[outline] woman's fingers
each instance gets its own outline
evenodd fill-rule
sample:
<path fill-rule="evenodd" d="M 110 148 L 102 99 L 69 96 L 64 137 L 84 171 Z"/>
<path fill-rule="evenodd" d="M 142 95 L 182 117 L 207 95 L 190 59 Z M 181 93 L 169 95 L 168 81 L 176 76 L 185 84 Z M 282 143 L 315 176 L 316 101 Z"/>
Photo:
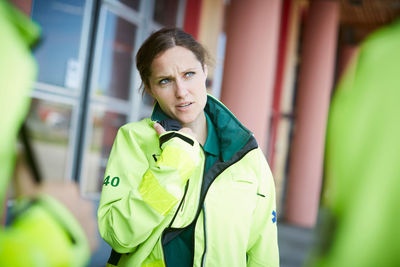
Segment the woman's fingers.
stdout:
<path fill-rule="evenodd" d="M 165 132 L 167 131 L 160 125 L 160 124 L 156 122 L 157 123 L 154 123 L 153 127 L 156 131 L 158 135 L 160 135 L 164 133 Z"/>

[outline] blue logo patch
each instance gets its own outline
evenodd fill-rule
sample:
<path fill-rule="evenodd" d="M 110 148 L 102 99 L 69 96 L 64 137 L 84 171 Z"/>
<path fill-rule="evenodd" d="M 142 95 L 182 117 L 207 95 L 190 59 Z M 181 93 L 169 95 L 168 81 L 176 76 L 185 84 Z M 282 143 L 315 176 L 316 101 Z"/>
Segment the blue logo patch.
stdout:
<path fill-rule="evenodd" d="M 272 222 L 275 223 L 276 223 L 277 217 L 276 211 L 272 211 L 273 219 L 272 217 Z"/>

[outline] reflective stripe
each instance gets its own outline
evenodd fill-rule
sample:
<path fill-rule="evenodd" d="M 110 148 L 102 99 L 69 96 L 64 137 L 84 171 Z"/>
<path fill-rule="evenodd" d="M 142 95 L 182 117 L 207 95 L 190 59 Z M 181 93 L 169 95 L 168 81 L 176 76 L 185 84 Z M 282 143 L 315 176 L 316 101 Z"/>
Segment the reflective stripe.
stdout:
<path fill-rule="evenodd" d="M 158 181 L 149 169 L 145 174 L 141 183 L 139 187 L 139 191 L 144 201 L 159 213 L 163 215 L 167 214 L 174 205 L 178 203 L 178 199 L 177 199 L 172 195 L 164 188 L 160 185 Z"/>
<path fill-rule="evenodd" d="M 162 166 L 166 166 L 171 167 L 178 170 L 181 177 L 182 184 L 185 184 L 187 180 L 192 174 L 194 170 L 195 164 L 189 154 L 178 148 L 173 146 L 166 146 L 157 162 L 157 165 Z"/>
<path fill-rule="evenodd" d="M 148 263 L 141 266 L 143 267 L 165 267 L 165 265 L 163 261 L 161 260 L 156 261 L 151 263 Z"/>
<path fill-rule="evenodd" d="M 204 250 L 202 258 L 202 267 L 206 266 L 205 265 L 205 259 L 207 252 L 207 233 L 206 218 L 205 205 L 203 202 L 203 223 L 204 239 Z"/>

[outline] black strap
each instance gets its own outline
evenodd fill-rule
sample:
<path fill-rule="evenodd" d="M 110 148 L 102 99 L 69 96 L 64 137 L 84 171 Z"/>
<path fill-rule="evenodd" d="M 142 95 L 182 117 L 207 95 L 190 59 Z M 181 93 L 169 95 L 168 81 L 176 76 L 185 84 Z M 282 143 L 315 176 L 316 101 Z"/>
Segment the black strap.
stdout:
<path fill-rule="evenodd" d="M 31 145 L 30 140 L 28 136 L 28 131 L 25 123 L 21 125 L 20 134 L 20 138 L 24 146 L 26 158 L 27 161 L 33 176 L 34 181 L 38 184 L 42 182 L 42 177 L 35 157 L 34 152 Z"/>
<path fill-rule="evenodd" d="M 113 249 L 112 248 L 108 261 L 108 263 L 113 265 L 117 266 L 120 259 L 122 255 L 122 254 L 117 252 Z"/>
<path fill-rule="evenodd" d="M 183 135 L 178 132 L 169 132 L 171 133 L 166 133 L 166 134 L 161 136 L 160 139 L 160 147 L 167 141 L 175 137 L 177 137 L 188 143 L 193 146 L 194 145 L 194 141 L 191 139 Z"/>

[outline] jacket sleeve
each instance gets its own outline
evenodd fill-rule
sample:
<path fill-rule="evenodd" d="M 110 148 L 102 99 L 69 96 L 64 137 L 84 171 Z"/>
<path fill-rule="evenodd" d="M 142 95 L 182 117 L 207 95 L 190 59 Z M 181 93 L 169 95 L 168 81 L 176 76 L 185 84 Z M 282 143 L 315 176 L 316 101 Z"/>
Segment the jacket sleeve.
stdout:
<path fill-rule="evenodd" d="M 253 217 L 252 225 L 250 231 L 250 237 L 247 255 L 248 255 L 247 266 L 252 267 L 260 266 L 267 267 L 265 266 L 272 267 L 279 266 L 279 255 L 277 235 L 277 216 L 276 211 L 275 188 L 273 177 L 267 162 L 261 150 L 259 150 L 257 172 L 260 176 L 259 179 L 260 180 L 257 204 Z"/>
<path fill-rule="evenodd" d="M 28 18 L 11 5 L 8 1 L 0 1 L 0 31 L 1 35 L 0 48 L 0 125 L 3 130 L 0 135 L 0 219 L 4 213 L 3 211 L 6 194 L 9 181 L 13 174 L 15 162 L 15 149 L 19 130 L 28 112 L 30 100 L 27 96 L 29 96 L 33 87 L 37 72 L 37 67 L 33 57 L 29 49 L 29 45 L 39 36 L 39 27 Z"/>
<path fill-rule="evenodd" d="M 150 144 L 139 144 L 131 130 L 122 127 L 118 132 L 108 161 L 98 213 L 99 231 L 104 240 L 109 243 L 114 250 L 120 253 L 127 253 L 135 251 L 136 247 L 147 239 L 156 227 L 167 220 L 171 220 L 172 214 L 183 195 L 184 187 L 192 172 L 200 164 L 200 148 L 199 144 L 187 136 L 177 132 L 168 132 L 160 136 L 161 150 L 160 155 L 154 155 L 155 159 L 150 155 L 153 149 Z M 146 128 L 140 134 L 156 135 L 155 130 Z M 156 136 L 151 140 L 158 140 Z"/>
<path fill-rule="evenodd" d="M 37 199 L 24 205 L 23 209 L 10 226 L 0 230 L 0 266 L 31 266 L 35 267 L 48 266 L 68 266 L 73 267 L 86 266 L 90 256 L 89 244 L 84 232 L 78 222 L 69 211 L 66 207 L 51 197 L 47 196 L 42 196 Z"/>

